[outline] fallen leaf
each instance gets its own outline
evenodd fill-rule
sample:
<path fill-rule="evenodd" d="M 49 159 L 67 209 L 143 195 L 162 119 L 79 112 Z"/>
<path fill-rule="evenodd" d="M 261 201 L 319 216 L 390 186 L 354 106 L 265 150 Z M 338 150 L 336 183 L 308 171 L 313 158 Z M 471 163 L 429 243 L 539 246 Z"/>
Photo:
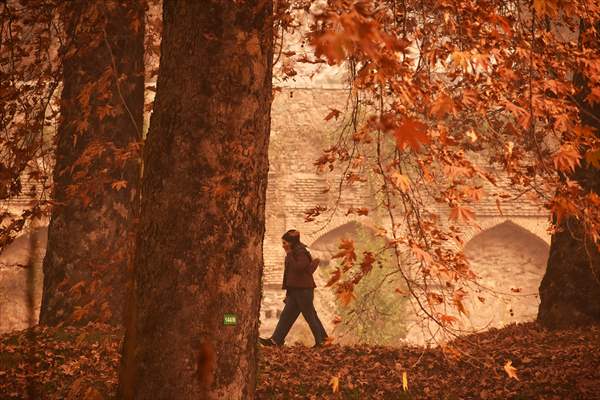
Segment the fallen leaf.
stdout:
<path fill-rule="evenodd" d="M 331 378 L 330 383 L 332 390 L 333 393 L 338 393 L 339 391 L 339 377 L 337 376 L 335 376 Z"/>
<path fill-rule="evenodd" d="M 512 366 L 512 362 L 511 360 L 507 360 L 506 364 L 504 365 L 504 369 L 510 378 L 515 378 L 513 379 L 519 380 L 518 376 L 517 375 L 517 369 Z"/>
<path fill-rule="evenodd" d="M 112 183 L 112 188 L 118 191 L 122 189 L 127 187 L 127 181 L 125 180 L 120 180 Z"/>

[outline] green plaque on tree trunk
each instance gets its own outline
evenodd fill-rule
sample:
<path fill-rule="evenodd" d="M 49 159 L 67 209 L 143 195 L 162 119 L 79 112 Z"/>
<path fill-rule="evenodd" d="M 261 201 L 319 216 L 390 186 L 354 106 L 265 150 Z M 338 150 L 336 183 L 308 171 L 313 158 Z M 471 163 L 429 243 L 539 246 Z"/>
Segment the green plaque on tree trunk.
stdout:
<path fill-rule="evenodd" d="M 228 313 L 224 314 L 224 325 L 236 325 L 237 323 L 237 318 L 236 314 L 231 313 Z"/>

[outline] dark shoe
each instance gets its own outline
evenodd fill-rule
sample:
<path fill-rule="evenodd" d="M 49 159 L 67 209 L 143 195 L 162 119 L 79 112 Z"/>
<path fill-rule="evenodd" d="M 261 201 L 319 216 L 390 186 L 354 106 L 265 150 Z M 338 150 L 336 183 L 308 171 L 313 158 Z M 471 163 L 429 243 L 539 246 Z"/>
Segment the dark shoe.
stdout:
<path fill-rule="evenodd" d="M 277 343 L 274 342 L 272 338 L 262 338 L 260 336 L 258 340 L 261 345 L 266 346 L 277 346 Z"/>
<path fill-rule="evenodd" d="M 312 348 L 316 348 L 325 347 L 331 345 L 333 339 L 327 336 L 322 342 L 316 343 L 315 344 Z"/>

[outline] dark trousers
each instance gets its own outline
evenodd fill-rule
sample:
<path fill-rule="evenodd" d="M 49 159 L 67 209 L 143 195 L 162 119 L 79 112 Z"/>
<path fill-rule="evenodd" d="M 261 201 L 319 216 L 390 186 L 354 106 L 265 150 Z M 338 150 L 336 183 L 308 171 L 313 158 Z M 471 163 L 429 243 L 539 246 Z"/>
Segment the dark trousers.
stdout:
<path fill-rule="evenodd" d="M 285 305 L 275 330 L 273 334 L 272 338 L 277 344 L 282 345 L 289 331 L 301 312 L 309 326 L 315 339 L 316 344 L 322 344 L 327 337 L 326 332 L 318 316 L 313 304 L 314 292 L 314 288 L 288 288 L 286 294 Z"/>

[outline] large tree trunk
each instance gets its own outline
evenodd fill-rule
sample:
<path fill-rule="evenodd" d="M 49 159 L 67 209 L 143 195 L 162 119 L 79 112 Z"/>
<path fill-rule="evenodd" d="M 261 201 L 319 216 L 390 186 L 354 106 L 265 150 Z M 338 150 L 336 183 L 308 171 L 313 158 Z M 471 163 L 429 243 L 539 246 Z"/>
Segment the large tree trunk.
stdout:
<path fill-rule="evenodd" d="M 140 140 L 143 119 L 144 71 L 143 57 L 144 9 L 141 1 L 122 0 L 94 1 L 68 1 L 64 5 L 64 19 L 68 42 L 63 46 L 63 85 L 61 103 L 61 120 L 58 131 L 54 180 L 54 206 L 49 227 L 47 252 L 44 261 L 44 283 L 40 322 L 47 325 L 68 324 L 82 324 L 93 320 L 122 325 L 123 306 L 128 260 L 134 236 L 132 232 L 134 210 L 138 208 L 140 164 L 134 150 Z"/>
<path fill-rule="evenodd" d="M 135 261 L 135 308 L 133 324 L 127 326 L 120 390 L 122 397 L 141 399 L 253 399 L 256 382 L 258 321 L 263 263 L 264 210 L 268 167 L 267 151 L 270 125 L 272 54 L 272 1 L 249 0 L 237 3 L 229 0 L 197 1 L 164 0 L 160 71 L 155 104 L 144 152 L 144 170 L 141 213 Z M 237 326 L 224 325 L 224 313 L 237 314 Z"/>
<path fill-rule="evenodd" d="M 583 224 L 575 218 L 568 218 L 561 225 L 562 230 L 552 236 L 547 270 L 540 286 L 540 297 L 541 301 L 537 319 L 544 326 L 554 328 L 582 325 L 600 322 L 600 253 L 597 246 L 585 231 Z M 590 104 L 585 101 L 589 91 L 586 78 L 578 73 L 575 78 L 576 85 L 582 89 L 577 97 L 581 108 L 581 123 L 596 129 L 596 135 L 600 135 L 600 103 Z M 600 195 L 600 170 L 582 160 L 582 165 L 577 168 L 571 179 L 575 180 L 588 192 L 592 192 Z M 597 40 L 592 45 L 598 46 Z"/>
<path fill-rule="evenodd" d="M 556 328 L 583 325 L 595 322 L 600 322 L 600 256 L 595 244 L 584 233 L 580 222 L 571 217 L 562 225 L 563 231 L 553 235 L 550 248 L 550 253 L 546 272 L 540 286 L 540 295 L 541 301 L 537 319 L 543 325 L 550 328 Z M 600 175 L 596 178 L 600 181 Z"/>

